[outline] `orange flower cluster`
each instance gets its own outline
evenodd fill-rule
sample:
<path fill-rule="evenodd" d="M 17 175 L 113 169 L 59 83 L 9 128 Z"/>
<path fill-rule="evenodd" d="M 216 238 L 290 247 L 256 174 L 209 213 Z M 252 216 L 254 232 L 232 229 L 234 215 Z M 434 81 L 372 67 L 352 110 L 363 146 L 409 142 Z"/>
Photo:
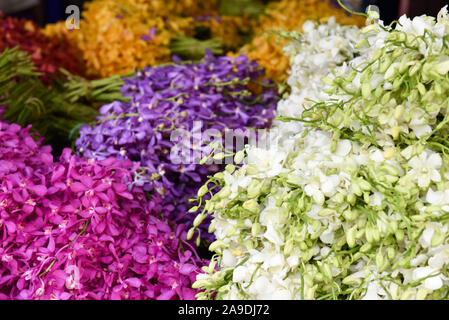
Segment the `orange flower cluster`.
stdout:
<path fill-rule="evenodd" d="M 208 29 L 209 38 L 221 38 L 223 46 L 227 49 L 235 50 L 244 43 L 240 36 L 241 30 L 250 30 L 248 19 L 240 16 L 233 17 L 229 16 L 219 17 L 216 0 L 199 1 L 195 0 L 95 0 L 85 5 L 79 30 L 68 31 L 63 23 L 47 26 L 44 31 L 47 35 L 55 36 L 65 34 L 80 51 L 86 67 L 87 76 L 91 78 L 102 78 L 118 74 L 125 74 L 149 65 L 155 65 L 169 61 L 171 57 L 169 46 L 170 42 L 179 34 L 192 37 L 202 28 Z"/>

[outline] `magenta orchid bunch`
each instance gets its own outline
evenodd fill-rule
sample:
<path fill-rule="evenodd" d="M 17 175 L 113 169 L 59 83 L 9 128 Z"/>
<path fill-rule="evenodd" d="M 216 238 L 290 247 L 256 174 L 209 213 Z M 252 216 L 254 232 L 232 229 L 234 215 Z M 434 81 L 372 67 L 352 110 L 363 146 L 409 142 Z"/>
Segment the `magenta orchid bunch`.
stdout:
<path fill-rule="evenodd" d="M 23 129 L 17 125 L 0 122 L 0 299 L 194 299 L 196 292 L 190 286 L 206 262 L 200 259 L 191 244 L 179 239 L 185 239 L 185 227 L 181 224 L 173 228 L 167 221 L 161 219 L 164 209 L 163 200 L 156 194 L 148 201 L 141 187 L 128 188 L 135 168 L 131 161 L 122 161 L 112 158 L 101 160 L 87 160 L 72 155 L 70 149 L 64 149 L 59 162 L 54 162 L 50 147 L 41 145 L 42 139 L 35 140 L 29 133 L 30 127 Z"/>

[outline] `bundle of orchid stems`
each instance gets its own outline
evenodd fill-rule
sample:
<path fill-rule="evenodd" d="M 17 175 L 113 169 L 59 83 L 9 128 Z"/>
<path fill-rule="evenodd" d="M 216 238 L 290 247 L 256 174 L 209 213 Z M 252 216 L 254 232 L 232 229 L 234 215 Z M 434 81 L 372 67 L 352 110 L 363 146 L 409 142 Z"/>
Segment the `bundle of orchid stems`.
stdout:
<path fill-rule="evenodd" d="M 449 65 L 449 14 L 445 6 L 437 17 L 402 18 L 386 26 L 377 12 L 361 13 L 335 8 L 325 1 L 311 0 L 265 4 L 260 1 L 109 1 L 90 1 L 83 17 L 87 29 L 69 32 L 50 26 L 43 33 L 57 35 L 80 50 L 89 79 L 60 65 L 48 75 L 45 63 L 27 51 L 28 46 L 8 37 L 6 50 L 0 52 L 0 299 L 296 299 L 300 300 L 403 299 L 449 299 Z M 266 35 L 277 35 L 279 43 Z M 223 54 L 229 49 L 240 54 Z"/>

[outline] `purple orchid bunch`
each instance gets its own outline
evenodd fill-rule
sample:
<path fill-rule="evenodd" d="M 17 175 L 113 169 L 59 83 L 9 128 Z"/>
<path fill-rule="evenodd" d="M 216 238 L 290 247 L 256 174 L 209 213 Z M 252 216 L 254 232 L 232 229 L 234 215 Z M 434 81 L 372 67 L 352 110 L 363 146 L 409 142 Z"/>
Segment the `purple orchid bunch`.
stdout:
<path fill-rule="evenodd" d="M 172 152 L 174 148 L 181 146 L 190 148 L 194 154 L 206 154 L 212 150 L 207 140 L 193 138 L 202 132 L 213 130 L 222 134 L 227 130 L 251 128 L 268 128 L 271 124 L 278 99 L 274 84 L 264 78 L 264 71 L 256 62 L 243 55 L 234 58 L 226 56 L 215 57 L 210 51 L 206 51 L 204 59 L 199 63 L 177 63 L 145 69 L 136 73 L 135 77 L 126 79 L 122 91 L 123 96 L 132 98 L 129 102 L 116 102 L 103 106 L 100 110 L 100 115 L 94 125 L 85 125 L 80 128 L 80 137 L 76 143 L 76 149 L 79 155 L 87 158 L 104 159 L 113 156 L 122 159 L 129 159 L 140 165 L 134 177 L 134 184 L 140 186 L 149 194 L 159 194 L 163 199 L 168 218 L 176 223 L 184 223 L 190 228 L 196 215 L 188 212 L 191 206 L 189 201 L 206 181 L 208 176 L 223 169 L 223 165 L 211 164 L 202 165 L 197 157 L 191 156 L 179 161 L 179 157 Z M 201 239 L 213 240 L 213 235 L 207 232 L 208 224 L 206 220 L 202 225 Z M 180 130 L 186 134 L 173 134 Z"/>
<path fill-rule="evenodd" d="M 181 224 L 173 228 L 167 221 L 157 216 L 165 210 L 161 197 L 156 194 L 148 201 L 142 188 L 130 184 L 135 167 L 129 159 L 124 161 L 111 158 L 103 160 L 83 159 L 71 154 L 71 149 L 65 149 L 58 162 L 53 161 L 50 147 L 41 145 L 43 140 L 29 133 L 30 127 L 23 129 L 18 125 L 0 122 L 0 299 L 137 299 L 194 299 L 197 292 L 190 287 L 201 269 L 207 262 L 198 257 L 191 243 L 179 239 L 185 238 L 185 227 Z"/>

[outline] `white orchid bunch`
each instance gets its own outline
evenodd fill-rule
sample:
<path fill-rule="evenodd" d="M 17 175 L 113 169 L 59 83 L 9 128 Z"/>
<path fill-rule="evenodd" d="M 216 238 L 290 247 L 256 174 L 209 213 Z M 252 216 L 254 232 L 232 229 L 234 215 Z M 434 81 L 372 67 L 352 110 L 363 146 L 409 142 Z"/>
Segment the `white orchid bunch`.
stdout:
<path fill-rule="evenodd" d="M 277 134 L 266 148 L 249 146 L 235 156 L 236 163 L 243 162 L 241 166 L 228 165 L 225 171 L 214 175 L 198 194 L 199 199 L 213 188 L 220 187 L 220 191 L 205 201 L 204 210 L 195 221 L 197 226 L 207 213 L 214 217 L 209 231 L 215 233 L 217 239 L 209 248 L 216 253 L 209 266 L 203 268 L 206 273 L 199 276 L 193 287 L 204 289 L 197 298 L 238 299 L 447 299 L 449 295 L 449 141 L 447 137 L 449 133 L 449 16 L 445 7 L 436 19 L 424 16 L 411 20 L 404 16 L 393 26 L 385 27 L 381 21 L 368 25 L 361 32 L 344 30 L 341 49 L 335 55 L 332 46 L 325 47 L 326 37 L 318 30 L 324 26 L 305 25 L 305 40 L 311 33 L 320 34 L 314 41 L 293 44 L 286 52 L 292 52 L 291 95 L 279 103 L 279 121 L 276 125 Z M 322 65 L 314 58 L 320 51 L 323 55 Z M 329 32 L 328 37 L 336 39 L 342 34 Z M 313 54 L 303 53 L 308 48 Z"/>

